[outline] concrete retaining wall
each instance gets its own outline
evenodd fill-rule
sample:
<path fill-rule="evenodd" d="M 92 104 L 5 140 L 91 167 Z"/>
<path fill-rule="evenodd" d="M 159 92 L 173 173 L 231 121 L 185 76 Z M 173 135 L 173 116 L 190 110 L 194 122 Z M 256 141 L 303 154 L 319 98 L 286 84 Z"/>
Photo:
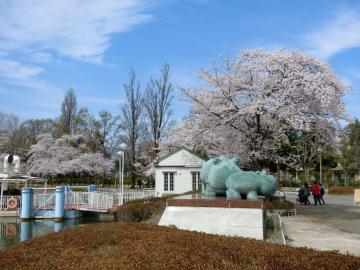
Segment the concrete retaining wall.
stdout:
<path fill-rule="evenodd" d="M 263 240 L 264 238 L 264 213 L 262 209 L 256 208 L 238 208 L 204 207 L 190 207 L 168 206 L 164 212 L 158 225 L 168 226 L 173 225 L 180 229 L 230 236 L 239 236 L 253 238 Z"/>

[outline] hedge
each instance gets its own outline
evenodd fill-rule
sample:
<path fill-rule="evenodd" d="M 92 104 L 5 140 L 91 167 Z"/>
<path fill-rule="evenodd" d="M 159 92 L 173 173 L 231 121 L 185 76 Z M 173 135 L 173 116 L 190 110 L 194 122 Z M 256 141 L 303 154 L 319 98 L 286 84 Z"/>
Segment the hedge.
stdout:
<path fill-rule="evenodd" d="M 354 194 L 354 187 L 346 186 L 335 186 L 337 187 L 333 187 L 329 188 L 328 192 L 329 194 L 338 195 L 347 195 Z"/>
<path fill-rule="evenodd" d="M 209 270 L 220 269 L 252 269 L 256 270 L 263 269 L 303 270 L 314 269 L 360 269 L 360 258 L 329 251 L 321 252 L 306 248 L 298 248 L 268 243 L 261 241 L 238 237 L 230 237 L 211 235 L 140 223 L 99 223 L 71 228 L 42 237 L 23 242 L 7 250 L 0 252 L 0 269 L 118 269 L 154 269 L 158 270 L 187 269 L 205 269 Z"/>

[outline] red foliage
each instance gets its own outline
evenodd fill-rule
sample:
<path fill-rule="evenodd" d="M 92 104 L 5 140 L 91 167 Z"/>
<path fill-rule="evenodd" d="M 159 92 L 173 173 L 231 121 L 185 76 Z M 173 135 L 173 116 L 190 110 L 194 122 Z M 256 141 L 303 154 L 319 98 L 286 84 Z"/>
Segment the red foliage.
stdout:
<path fill-rule="evenodd" d="M 329 189 L 328 193 L 331 194 L 336 195 L 340 195 L 353 194 L 354 192 L 354 188 L 349 186 L 335 186 L 337 187 L 333 187 Z"/>
<path fill-rule="evenodd" d="M 140 223 L 103 223 L 76 227 L 21 243 L 20 244 L 0 253 L 0 269 L 123 269 L 177 269 L 205 269 L 209 270 L 218 269 L 289 269 L 293 270 L 322 269 L 360 269 L 360 258 L 333 252 L 321 252 L 306 248 L 298 248 L 266 243 L 261 241 L 244 238 L 219 236 L 181 230 Z"/>

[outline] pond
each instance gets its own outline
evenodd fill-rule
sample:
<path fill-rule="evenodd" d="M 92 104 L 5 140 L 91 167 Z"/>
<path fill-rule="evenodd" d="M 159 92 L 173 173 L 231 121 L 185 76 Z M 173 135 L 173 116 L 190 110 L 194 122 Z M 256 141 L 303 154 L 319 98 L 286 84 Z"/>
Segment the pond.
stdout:
<path fill-rule="evenodd" d="M 100 215 L 94 215 L 81 218 L 57 221 L 53 220 L 29 220 L 25 221 L 18 218 L 0 218 L 0 250 L 3 250 L 12 246 L 22 241 L 25 241 L 37 237 L 46 235 L 53 232 L 57 232 L 62 230 L 66 228 L 77 226 L 82 224 L 103 222 L 104 218 Z M 112 217 L 105 217 L 105 222 L 106 221 L 112 221 Z"/>

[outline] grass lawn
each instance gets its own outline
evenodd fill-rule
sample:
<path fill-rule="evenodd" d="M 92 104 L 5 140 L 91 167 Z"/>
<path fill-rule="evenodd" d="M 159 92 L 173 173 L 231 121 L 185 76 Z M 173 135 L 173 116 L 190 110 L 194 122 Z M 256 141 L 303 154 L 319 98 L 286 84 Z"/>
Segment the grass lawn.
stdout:
<path fill-rule="evenodd" d="M 0 253 L 0 269 L 208 269 L 313 269 L 360 269 L 360 258 L 343 255 L 333 252 L 321 252 L 303 248 L 297 248 L 266 243 L 262 241 L 243 238 L 208 235 L 203 233 L 191 232 L 141 223 L 118 223 L 91 224 L 68 229 L 39 238 L 24 242 Z"/>

